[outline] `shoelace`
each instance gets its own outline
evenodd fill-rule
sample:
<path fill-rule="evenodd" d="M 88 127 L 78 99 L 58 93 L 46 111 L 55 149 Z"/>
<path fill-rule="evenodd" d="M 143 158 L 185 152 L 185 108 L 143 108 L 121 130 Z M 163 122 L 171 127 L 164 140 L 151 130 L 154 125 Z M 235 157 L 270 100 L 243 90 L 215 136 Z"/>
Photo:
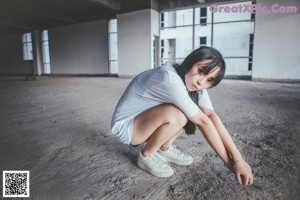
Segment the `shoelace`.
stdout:
<path fill-rule="evenodd" d="M 175 145 L 173 145 L 173 148 L 168 149 L 176 155 L 180 156 L 184 156 L 185 158 L 186 154 L 181 151 L 177 149 Z"/>
<path fill-rule="evenodd" d="M 152 154 L 154 155 L 150 155 L 149 157 L 157 166 L 162 167 L 166 165 L 167 163 L 165 160 L 158 155 L 156 154 Z"/>

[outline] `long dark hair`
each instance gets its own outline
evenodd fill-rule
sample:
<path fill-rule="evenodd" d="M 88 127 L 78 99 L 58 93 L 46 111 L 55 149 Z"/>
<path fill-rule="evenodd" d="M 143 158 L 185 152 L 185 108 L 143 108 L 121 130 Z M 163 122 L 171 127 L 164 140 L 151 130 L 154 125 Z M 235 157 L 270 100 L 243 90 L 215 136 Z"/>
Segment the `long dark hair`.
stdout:
<path fill-rule="evenodd" d="M 223 57 L 219 51 L 211 47 L 200 47 L 188 55 L 181 64 L 175 64 L 174 67 L 176 71 L 183 81 L 185 84 L 185 75 L 197 62 L 207 60 L 211 60 L 211 61 L 204 69 L 204 74 L 208 74 L 217 68 L 220 68 L 220 71 L 216 78 L 215 76 L 213 83 L 212 82 L 211 87 L 218 85 L 223 78 L 225 73 L 226 65 L 224 60 Z M 196 126 L 189 119 L 187 123 L 184 127 L 186 134 L 194 134 L 196 129 Z M 198 91 L 191 91 L 193 92 L 189 92 L 189 95 L 192 100 L 198 105 Z"/>

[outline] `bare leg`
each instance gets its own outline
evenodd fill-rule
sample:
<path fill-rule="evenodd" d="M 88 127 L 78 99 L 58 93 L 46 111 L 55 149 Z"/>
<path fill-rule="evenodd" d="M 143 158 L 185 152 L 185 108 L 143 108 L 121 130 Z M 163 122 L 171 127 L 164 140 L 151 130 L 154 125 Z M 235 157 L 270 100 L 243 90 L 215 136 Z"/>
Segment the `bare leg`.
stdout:
<path fill-rule="evenodd" d="M 181 110 L 172 104 L 163 104 L 156 106 L 145 111 L 135 117 L 134 122 L 133 132 L 131 144 L 136 145 L 134 144 L 139 144 L 143 143 L 147 141 L 147 144 L 142 152 L 143 156 L 147 156 L 154 153 L 163 145 L 166 147 L 174 141 L 178 137 L 180 132 L 187 121 L 186 117 Z"/>
<path fill-rule="evenodd" d="M 177 133 L 178 134 L 176 134 L 163 144 L 160 148 L 160 150 L 164 151 L 168 149 L 173 143 L 177 137 L 181 135 L 184 129 L 180 129 Z"/>

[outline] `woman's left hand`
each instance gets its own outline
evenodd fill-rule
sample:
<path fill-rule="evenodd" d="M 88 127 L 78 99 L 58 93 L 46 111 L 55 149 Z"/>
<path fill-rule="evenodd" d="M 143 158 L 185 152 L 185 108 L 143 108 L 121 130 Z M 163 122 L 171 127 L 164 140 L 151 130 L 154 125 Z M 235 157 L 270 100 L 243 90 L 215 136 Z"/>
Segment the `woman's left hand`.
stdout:
<path fill-rule="evenodd" d="M 235 161 L 231 160 L 226 164 L 225 165 L 228 169 L 234 173 L 237 181 L 240 185 L 244 185 L 248 186 L 252 184 L 253 184 L 253 176 L 251 168 L 248 163 L 243 160 L 239 161 Z"/>
<path fill-rule="evenodd" d="M 240 185 L 243 185 L 248 186 L 253 184 L 253 177 L 252 170 L 248 163 L 247 162 L 243 160 L 244 161 L 235 162 L 234 160 L 235 164 L 233 167 L 233 171 L 235 175 L 236 179 Z"/>

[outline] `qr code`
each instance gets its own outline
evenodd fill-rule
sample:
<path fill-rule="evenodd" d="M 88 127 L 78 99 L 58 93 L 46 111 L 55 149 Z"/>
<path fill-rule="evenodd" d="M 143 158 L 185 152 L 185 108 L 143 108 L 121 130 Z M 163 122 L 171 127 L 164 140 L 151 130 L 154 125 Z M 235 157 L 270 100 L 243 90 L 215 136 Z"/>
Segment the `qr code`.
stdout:
<path fill-rule="evenodd" d="M 29 197 L 29 179 L 30 181 L 29 171 L 3 171 L 3 197 Z"/>

